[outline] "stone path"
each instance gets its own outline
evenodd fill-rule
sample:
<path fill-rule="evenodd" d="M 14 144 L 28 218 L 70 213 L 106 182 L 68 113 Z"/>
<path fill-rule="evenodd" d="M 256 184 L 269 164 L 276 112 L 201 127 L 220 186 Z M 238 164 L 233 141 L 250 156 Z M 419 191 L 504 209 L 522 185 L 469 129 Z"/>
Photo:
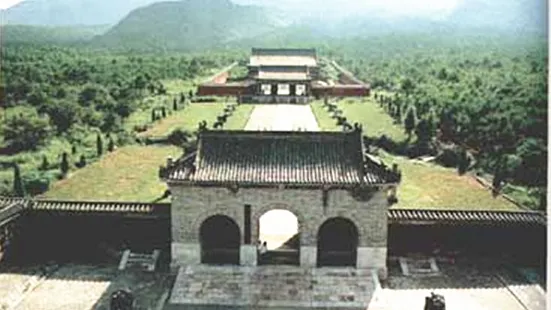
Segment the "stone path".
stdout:
<path fill-rule="evenodd" d="M 296 131 L 300 130 L 305 131 L 318 131 L 319 129 L 316 119 L 309 105 L 287 104 L 267 104 L 263 105 L 256 105 L 245 127 L 245 130 L 262 130 L 285 131 Z"/>
<path fill-rule="evenodd" d="M 234 266 L 199 266 L 186 266 L 181 268 L 175 283 L 169 303 L 173 306 L 183 304 L 195 307 L 218 306 L 246 308 L 263 309 L 273 308 L 278 309 L 321 308 L 340 309 L 366 309 L 372 297 L 375 288 L 374 279 L 371 271 L 345 268 L 306 268 L 287 266 L 262 266 L 256 267 Z"/>

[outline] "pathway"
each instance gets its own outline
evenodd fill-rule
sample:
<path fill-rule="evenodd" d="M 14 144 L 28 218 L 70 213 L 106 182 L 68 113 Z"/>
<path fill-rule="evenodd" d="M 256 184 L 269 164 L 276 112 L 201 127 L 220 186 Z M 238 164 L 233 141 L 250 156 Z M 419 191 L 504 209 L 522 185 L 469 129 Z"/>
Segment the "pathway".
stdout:
<path fill-rule="evenodd" d="M 309 105 L 285 104 L 260 104 L 255 106 L 246 125 L 245 130 L 263 130 L 286 131 L 318 131 L 319 129 L 316 119 Z M 269 250 L 276 249 L 297 233 L 298 228 L 297 219 L 292 213 L 282 210 L 272 210 L 266 218 L 261 218 L 260 233 L 260 239 L 267 242 L 267 246 Z"/>
<path fill-rule="evenodd" d="M 267 104 L 265 105 L 256 105 L 248 120 L 245 130 L 261 130 L 284 131 L 318 131 L 319 129 L 316 119 L 309 105 L 285 104 Z"/>

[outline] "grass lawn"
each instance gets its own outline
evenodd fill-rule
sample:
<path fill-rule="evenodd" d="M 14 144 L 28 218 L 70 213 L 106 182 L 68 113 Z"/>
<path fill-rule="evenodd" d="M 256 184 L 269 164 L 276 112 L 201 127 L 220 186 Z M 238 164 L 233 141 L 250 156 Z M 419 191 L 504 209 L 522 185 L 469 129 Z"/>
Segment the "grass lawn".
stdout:
<path fill-rule="evenodd" d="M 164 193 L 166 186 L 158 177 L 159 166 L 165 164 L 167 156 L 180 157 L 182 152 L 179 148 L 170 146 L 127 146 L 116 150 L 115 152 L 106 154 L 101 160 L 70 174 L 69 178 L 57 182 L 41 197 L 53 199 L 82 200 L 129 201 L 152 202 Z"/>
<path fill-rule="evenodd" d="M 336 125 L 336 120 L 332 119 L 327 111 L 323 106 L 323 100 L 317 100 L 310 103 L 310 106 L 318 124 L 319 128 L 323 131 L 341 131 L 341 126 Z"/>
<path fill-rule="evenodd" d="M 349 123 L 353 124 L 357 122 L 363 126 L 364 134 L 370 137 L 379 137 L 384 134 L 395 142 L 400 143 L 407 140 L 407 135 L 404 131 L 403 127 L 395 122 L 375 101 L 372 96 L 361 100 L 355 99 L 347 99 L 339 101 L 337 105 L 343 112 L 344 116 L 349 120 Z"/>
<path fill-rule="evenodd" d="M 223 129 L 234 130 L 240 130 L 244 129 L 254 108 L 254 105 L 246 104 L 241 104 L 243 105 L 238 105 L 232 115 L 227 120 L 225 124 Z"/>
<path fill-rule="evenodd" d="M 380 157 L 389 167 L 394 163 L 398 164 L 402 172 L 402 181 L 398 188 L 398 194 L 399 202 L 391 208 L 418 209 L 451 209 L 474 210 L 519 210 L 519 208 L 501 197 L 493 198 L 492 194 L 468 175 L 459 176 L 455 169 L 446 168 L 438 165 L 418 162 L 404 157 L 396 156 L 380 151 Z M 398 143 L 407 140 L 407 135 L 403 132 L 403 127 L 398 124 L 375 103 L 374 99 L 370 97 L 363 100 L 353 99 L 344 99 L 337 104 L 343 111 L 344 116 L 352 123 L 357 122 L 361 123 L 366 134 L 371 137 L 378 137 L 384 134 Z M 311 104 L 312 109 L 322 130 L 340 130 L 335 121 L 329 117 L 329 113 L 323 107 L 322 103 L 318 101 Z"/>
<path fill-rule="evenodd" d="M 491 192 L 478 183 L 476 180 L 468 175 L 459 176 L 455 169 L 442 167 L 438 165 L 411 160 L 404 157 L 394 156 L 381 152 L 380 157 L 387 165 L 398 164 L 399 168 L 402 172 L 402 180 L 398 188 L 398 196 L 399 202 L 391 207 L 393 208 L 410 209 L 445 209 L 468 210 L 492 210 L 519 211 L 519 208 L 502 197 L 493 197 Z"/>
<path fill-rule="evenodd" d="M 152 127 L 148 130 L 139 134 L 139 136 L 164 136 L 170 134 L 175 129 L 180 128 L 189 131 L 195 131 L 198 127 L 199 122 L 205 120 L 210 128 L 216 120 L 217 116 L 222 114 L 225 104 L 217 102 L 218 103 L 192 103 L 175 112 L 163 119 L 152 125 Z"/>

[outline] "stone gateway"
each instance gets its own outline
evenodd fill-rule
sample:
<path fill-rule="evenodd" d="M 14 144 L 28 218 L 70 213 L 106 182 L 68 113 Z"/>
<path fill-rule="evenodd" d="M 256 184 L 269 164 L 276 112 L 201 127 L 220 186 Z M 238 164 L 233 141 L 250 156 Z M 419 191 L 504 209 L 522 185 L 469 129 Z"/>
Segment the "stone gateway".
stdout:
<path fill-rule="evenodd" d="M 298 251 L 297 265 L 310 268 L 338 266 L 375 270 L 382 279 L 386 277 L 388 194 L 393 193 L 400 179 L 400 173 L 372 160 L 366 153 L 362 141 L 361 127 L 357 126 L 349 132 L 303 132 L 283 131 L 273 132 L 200 130 L 198 134 L 197 149 L 175 161 L 169 160 L 166 167 L 161 168 L 161 177 L 168 183 L 172 196 L 172 267 L 215 264 L 222 265 L 258 266 L 259 258 L 258 249 L 260 216 L 273 209 L 291 211 L 298 220 L 297 245 L 286 251 Z"/>

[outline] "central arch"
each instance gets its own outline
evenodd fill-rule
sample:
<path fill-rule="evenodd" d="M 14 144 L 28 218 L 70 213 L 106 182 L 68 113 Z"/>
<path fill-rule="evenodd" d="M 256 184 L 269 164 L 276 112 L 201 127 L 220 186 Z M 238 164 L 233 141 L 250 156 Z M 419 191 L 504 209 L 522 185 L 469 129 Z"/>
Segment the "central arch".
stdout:
<path fill-rule="evenodd" d="M 317 255 L 317 263 L 319 267 L 326 266 L 344 266 L 355 267 L 357 258 L 358 236 L 358 230 L 355 224 L 351 221 L 345 218 L 339 217 L 329 219 L 322 224 L 318 232 Z"/>
<path fill-rule="evenodd" d="M 221 215 L 215 215 L 208 218 L 201 224 L 200 231 L 201 257 L 201 263 L 206 264 L 233 264 L 238 265 L 240 262 L 240 233 L 239 228 L 235 221 L 229 217 Z"/>
<path fill-rule="evenodd" d="M 259 252 L 258 259 L 258 264 L 286 264 L 299 265 L 300 244 L 299 222 L 297 216 L 289 210 L 281 209 L 272 209 L 261 215 L 259 219 L 259 242 L 266 242 L 267 248 L 267 252 L 263 254 Z"/>

